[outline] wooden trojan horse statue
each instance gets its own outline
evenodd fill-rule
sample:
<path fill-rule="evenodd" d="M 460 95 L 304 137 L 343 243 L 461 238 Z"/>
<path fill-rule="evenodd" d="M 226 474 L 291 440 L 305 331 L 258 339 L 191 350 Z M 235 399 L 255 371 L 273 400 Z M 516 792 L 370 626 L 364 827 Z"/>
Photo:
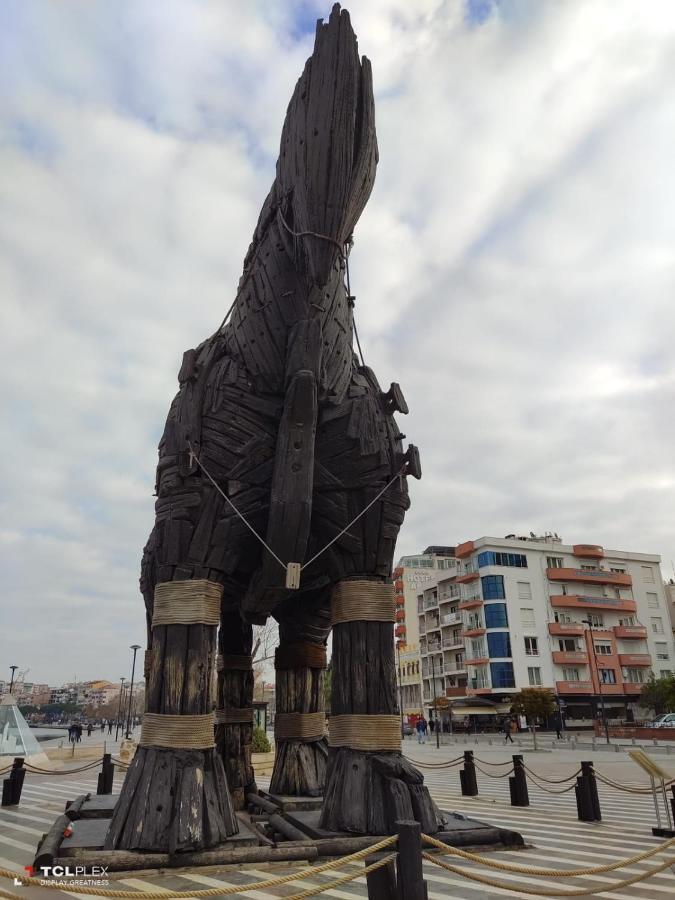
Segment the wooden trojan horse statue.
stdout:
<path fill-rule="evenodd" d="M 325 796 L 321 825 L 329 830 L 379 834 L 391 832 L 396 818 L 417 818 L 427 832 L 437 830 L 440 820 L 419 773 L 401 755 L 393 640 L 394 603 L 391 571 L 396 538 L 409 502 L 405 474 L 421 476 L 416 448 L 404 452 L 393 411 L 408 412 L 397 385 L 382 393 L 372 370 L 358 363 L 352 349 L 354 299 L 345 288 L 346 258 L 354 229 L 374 184 L 377 153 L 370 63 L 360 57 L 348 14 L 336 4 L 327 23 L 318 22 L 314 50 L 295 89 L 284 123 L 276 175 L 255 229 L 229 322 L 182 360 L 179 385 L 158 450 L 156 522 L 144 552 L 141 581 L 147 611 L 146 706 L 139 747 L 127 775 L 107 838 L 107 848 L 172 852 L 213 847 L 238 830 L 235 814 L 255 785 L 251 762 L 252 711 L 251 628 L 273 614 L 280 626 L 280 645 L 276 654 L 276 755 L 271 790 L 281 793 Z M 331 719 L 326 741 L 323 697 L 326 641 L 333 628 Z"/>

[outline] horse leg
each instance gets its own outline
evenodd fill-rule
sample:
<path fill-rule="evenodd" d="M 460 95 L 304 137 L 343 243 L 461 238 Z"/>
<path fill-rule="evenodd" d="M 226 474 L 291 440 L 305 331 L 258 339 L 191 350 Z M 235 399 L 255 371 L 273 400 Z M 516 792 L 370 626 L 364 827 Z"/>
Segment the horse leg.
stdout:
<path fill-rule="evenodd" d="M 308 593 L 284 602 L 276 614 L 280 628 L 280 645 L 275 654 L 276 683 L 275 760 L 270 789 L 272 793 L 286 795 L 319 796 L 323 794 L 327 757 L 327 743 L 325 737 L 325 688 L 326 642 L 330 629 L 329 591 L 324 588 L 319 591 Z"/>
<path fill-rule="evenodd" d="M 234 808 L 240 810 L 245 808 L 245 794 L 257 791 L 251 759 L 253 723 L 253 695 L 254 679 L 252 667 L 252 626 L 243 621 L 238 611 L 222 612 L 219 636 L 218 673 L 218 707 L 216 711 L 216 747 L 224 765 Z"/>

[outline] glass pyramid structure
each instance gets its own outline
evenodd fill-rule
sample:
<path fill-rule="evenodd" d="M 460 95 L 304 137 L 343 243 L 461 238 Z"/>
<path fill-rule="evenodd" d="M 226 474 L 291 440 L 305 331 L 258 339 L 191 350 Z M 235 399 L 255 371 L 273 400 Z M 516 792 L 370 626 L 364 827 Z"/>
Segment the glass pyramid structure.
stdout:
<path fill-rule="evenodd" d="M 30 729 L 18 707 L 14 698 L 11 694 L 5 694 L 0 700 L 0 759 L 10 757 L 32 757 L 44 754 Z"/>

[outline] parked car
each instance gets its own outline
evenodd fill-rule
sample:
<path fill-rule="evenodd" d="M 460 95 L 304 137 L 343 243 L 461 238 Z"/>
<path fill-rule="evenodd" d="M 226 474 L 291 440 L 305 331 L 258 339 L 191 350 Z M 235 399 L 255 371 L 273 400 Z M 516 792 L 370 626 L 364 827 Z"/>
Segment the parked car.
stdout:
<path fill-rule="evenodd" d="M 654 720 L 650 723 L 650 727 L 659 728 L 666 727 L 670 727 L 675 728 L 675 713 L 668 713 L 660 716 Z"/>

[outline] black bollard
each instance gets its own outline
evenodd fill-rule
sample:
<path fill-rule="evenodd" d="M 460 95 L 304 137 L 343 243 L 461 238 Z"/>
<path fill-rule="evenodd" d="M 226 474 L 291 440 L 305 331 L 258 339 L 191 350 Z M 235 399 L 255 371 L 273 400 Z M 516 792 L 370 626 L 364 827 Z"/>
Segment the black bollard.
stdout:
<path fill-rule="evenodd" d="M 475 765 L 473 757 L 473 751 L 464 751 L 464 762 L 463 769 L 459 771 L 460 776 L 461 792 L 463 796 L 478 796 L 478 789 L 476 777 Z"/>
<path fill-rule="evenodd" d="M 601 813 L 596 781 L 592 762 L 588 761 L 584 762 L 582 760 L 581 764 L 582 774 L 577 779 L 575 790 L 577 805 L 578 817 L 580 821 L 595 822 L 601 821 Z"/>
<path fill-rule="evenodd" d="M 426 884 L 423 879 L 421 831 L 419 822 L 403 820 L 395 822 L 398 835 L 397 878 L 399 900 L 426 900 L 427 894 Z"/>
<path fill-rule="evenodd" d="M 97 787 L 97 795 L 112 794 L 114 774 L 114 765 L 111 759 L 111 754 L 105 753 L 103 757 L 102 769 L 98 776 Z"/>
<path fill-rule="evenodd" d="M 511 805 L 523 807 L 529 806 L 529 798 L 526 773 L 523 762 L 523 755 L 512 755 L 514 771 L 513 775 L 509 779 L 509 784 L 511 799 Z"/>
<path fill-rule="evenodd" d="M 21 793 L 26 771 L 23 767 L 24 762 L 24 758 L 15 758 L 8 778 L 3 781 L 2 799 L 1 803 L 2 807 L 16 805 L 20 804 Z"/>
<path fill-rule="evenodd" d="M 670 803 L 672 812 L 672 820 L 675 824 L 675 786 L 672 786 L 671 789 L 673 797 L 670 799 Z"/>

